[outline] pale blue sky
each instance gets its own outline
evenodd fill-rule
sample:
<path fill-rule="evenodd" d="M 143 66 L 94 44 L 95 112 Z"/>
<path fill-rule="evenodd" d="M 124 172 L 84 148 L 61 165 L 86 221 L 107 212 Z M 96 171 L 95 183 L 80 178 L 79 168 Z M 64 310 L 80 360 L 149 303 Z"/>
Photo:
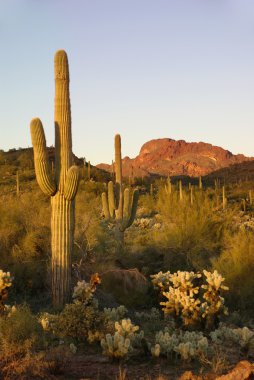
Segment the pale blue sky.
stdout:
<path fill-rule="evenodd" d="M 54 144 L 54 97 L 53 58 L 56 50 L 65 49 L 69 57 L 71 81 L 73 152 L 79 156 L 84 156 L 93 163 L 110 162 L 113 157 L 113 140 L 116 133 L 122 134 L 123 156 L 136 156 L 142 144 L 150 139 L 167 137 L 192 141 L 203 141 L 224 147 L 235 153 L 243 153 L 254 156 L 254 0 L 0 0 L 0 148 L 5 149 L 32 146 L 29 131 L 30 119 L 37 116 L 41 118 L 45 128 L 48 146 Z"/>

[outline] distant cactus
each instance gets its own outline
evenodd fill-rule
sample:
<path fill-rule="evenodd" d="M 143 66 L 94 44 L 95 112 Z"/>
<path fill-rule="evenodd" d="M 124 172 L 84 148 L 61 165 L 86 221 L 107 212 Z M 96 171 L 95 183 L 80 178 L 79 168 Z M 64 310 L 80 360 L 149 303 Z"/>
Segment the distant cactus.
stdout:
<path fill-rule="evenodd" d="M 152 182 L 150 185 L 150 196 L 153 196 L 154 194 L 154 187 Z"/>
<path fill-rule="evenodd" d="M 200 175 L 199 180 L 199 189 L 202 190 L 203 186 L 202 182 L 202 178 Z"/>
<path fill-rule="evenodd" d="M 253 201 L 252 190 L 249 190 L 249 201 L 251 207 L 253 203 Z"/>
<path fill-rule="evenodd" d="M 181 202 L 183 199 L 183 193 L 182 182 L 180 179 L 179 184 L 179 198 Z"/>
<path fill-rule="evenodd" d="M 191 184 L 190 189 L 190 202 L 192 206 L 194 202 L 194 200 L 193 187 Z"/>
<path fill-rule="evenodd" d="M 227 205 L 227 199 L 225 193 L 225 186 L 223 186 L 222 191 L 222 196 L 223 210 L 225 210 Z"/>
<path fill-rule="evenodd" d="M 170 176 L 168 176 L 166 185 L 165 186 L 165 190 L 168 195 L 171 195 L 172 191 L 172 188 Z"/>
<path fill-rule="evenodd" d="M 116 182 L 115 187 L 111 180 L 108 184 L 108 194 L 102 192 L 102 200 L 103 214 L 107 220 L 116 222 L 115 230 L 116 238 L 120 248 L 123 247 L 124 241 L 124 232 L 127 228 L 131 226 L 135 218 L 137 209 L 138 199 L 139 194 L 137 189 L 135 189 L 132 195 L 129 188 L 124 189 L 123 191 L 122 174 L 121 147 L 121 139 L 120 135 L 115 135 L 115 168 Z"/>
<path fill-rule="evenodd" d="M 242 199 L 242 209 L 245 213 L 247 208 L 246 205 L 246 199 Z"/>
<path fill-rule="evenodd" d="M 17 169 L 16 176 L 16 193 L 17 197 L 19 196 L 20 192 L 20 183 L 19 176 L 19 172 Z"/>
<path fill-rule="evenodd" d="M 51 173 L 46 147 L 46 142 L 43 127 L 40 119 L 36 118 L 31 121 L 31 134 L 34 151 L 34 158 L 36 177 L 41 190 L 47 195 L 51 196 L 51 204 L 52 208 L 51 221 L 51 238 L 52 260 L 52 289 L 53 305 L 60 308 L 65 302 L 69 300 L 71 283 L 71 257 L 73 248 L 74 232 L 74 204 L 79 182 L 79 172 L 78 167 L 73 165 L 72 143 L 71 130 L 71 114 L 69 92 L 69 77 L 68 60 L 66 52 L 61 50 L 56 52 L 55 57 L 55 170 L 54 179 Z"/>
<path fill-rule="evenodd" d="M 87 173 L 87 177 L 90 182 L 91 176 L 91 165 L 89 160 L 88 162 Z"/>

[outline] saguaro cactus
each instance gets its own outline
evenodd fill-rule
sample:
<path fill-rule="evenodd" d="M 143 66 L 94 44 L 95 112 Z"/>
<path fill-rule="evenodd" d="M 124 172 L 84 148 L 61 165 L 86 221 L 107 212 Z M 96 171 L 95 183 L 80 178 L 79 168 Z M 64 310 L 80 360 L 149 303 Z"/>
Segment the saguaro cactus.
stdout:
<path fill-rule="evenodd" d="M 182 182 L 180 179 L 179 184 L 179 197 L 180 201 L 183 201 L 183 193 Z"/>
<path fill-rule="evenodd" d="M 55 168 L 54 179 L 51 172 L 46 149 L 46 143 L 44 131 L 40 119 L 36 118 L 32 120 L 30 125 L 31 131 L 32 142 L 34 150 L 34 159 L 36 176 L 39 186 L 43 192 L 51 197 L 51 238 L 52 260 L 52 298 L 54 307 L 61 307 L 69 299 L 71 282 L 71 256 L 73 248 L 74 232 L 74 204 L 79 182 L 79 171 L 77 166 L 73 165 L 71 126 L 71 112 L 69 92 L 69 79 L 68 60 L 66 52 L 61 50 L 56 52 L 55 57 Z"/>
<path fill-rule="evenodd" d="M 17 197 L 19 196 L 20 192 L 20 181 L 19 176 L 19 172 L 17 169 L 16 176 L 16 193 Z"/>
<path fill-rule="evenodd" d="M 203 186 L 202 179 L 201 175 L 199 178 L 199 189 L 202 190 Z"/>
<path fill-rule="evenodd" d="M 225 210 L 227 205 L 227 199 L 225 191 L 225 186 L 223 186 L 222 191 L 222 202 L 223 210 Z"/>
<path fill-rule="evenodd" d="M 166 194 L 171 195 L 172 191 L 172 188 L 170 176 L 168 176 L 167 179 L 167 181 L 165 185 L 165 190 Z"/>
<path fill-rule="evenodd" d="M 115 189 L 112 180 L 108 184 L 108 194 L 102 192 L 102 201 L 103 213 L 106 219 L 110 221 L 115 221 L 115 232 L 117 241 L 120 249 L 122 248 L 124 243 L 124 233 L 127 228 L 130 227 L 134 220 L 135 219 L 138 201 L 139 194 L 137 189 L 135 189 L 132 195 L 129 188 L 126 188 L 123 192 L 122 171 L 121 146 L 121 139 L 120 135 L 115 135 L 115 170 L 116 180 Z"/>

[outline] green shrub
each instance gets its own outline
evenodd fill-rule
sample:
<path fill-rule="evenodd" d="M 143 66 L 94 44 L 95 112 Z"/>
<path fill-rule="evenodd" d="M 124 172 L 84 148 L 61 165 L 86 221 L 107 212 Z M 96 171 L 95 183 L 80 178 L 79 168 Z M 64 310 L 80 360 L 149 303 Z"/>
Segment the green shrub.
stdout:
<path fill-rule="evenodd" d="M 62 338 L 72 338 L 79 341 L 89 340 L 93 340 L 95 337 L 97 332 L 102 329 L 103 324 L 104 320 L 103 314 L 99 312 L 97 308 L 93 306 L 86 306 L 81 303 L 74 303 L 72 304 L 67 304 L 64 309 L 59 315 L 54 325 L 54 333 L 58 336 Z"/>
<path fill-rule="evenodd" d="M 219 254 L 223 246 L 224 233 L 229 223 L 232 212 L 222 213 L 216 212 L 216 201 L 208 196 L 204 191 L 200 192 L 196 191 L 193 204 L 191 204 L 188 189 L 184 192 L 182 202 L 179 198 L 179 194 L 175 189 L 170 196 L 160 189 L 158 199 L 157 206 L 161 216 L 163 228 L 159 231 L 154 231 L 154 238 L 158 246 L 162 247 L 165 251 L 165 262 L 164 267 L 174 270 L 181 268 L 195 270 L 199 270 L 210 266 L 210 259 Z"/>
<path fill-rule="evenodd" d="M 236 310 L 237 309 L 246 310 L 250 312 L 254 309 L 253 291 L 254 287 L 254 278 L 253 274 L 254 270 L 254 237 L 253 232 L 245 231 L 240 231 L 227 237 L 226 247 L 218 258 L 213 260 L 213 267 L 225 276 L 227 280 L 227 284 L 230 289 L 227 296 L 227 300 L 232 309 Z"/>
<path fill-rule="evenodd" d="M 2 316 L 0 319 L 0 339 L 10 344 L 15 344 L 20 345 L 24 344 L 28 340 L 32 341 L 34 346 L 41 346 L 43 343 L 43 330 L 37 319 L 31 312 L 27 305 L 22 305 L 11 311 L 6 315 Z"/>

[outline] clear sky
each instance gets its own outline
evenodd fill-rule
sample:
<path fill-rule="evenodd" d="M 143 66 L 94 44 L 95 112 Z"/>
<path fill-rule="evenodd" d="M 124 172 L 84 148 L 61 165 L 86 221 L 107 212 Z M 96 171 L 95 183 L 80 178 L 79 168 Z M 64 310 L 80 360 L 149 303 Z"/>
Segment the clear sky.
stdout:
<path fill-rule="evenodd" d="M 71 84 L 73 151 L 79 156 L 85 157 L 93 163 L 110 162 L 113 157 L 113 142 L 116 132 L 122 135 L 122 153 L 131 157 L 136 156 L 142 144 L 151 139 L 166 137 L 191 141 L 204 141 L 227 148 L 233 152 L 254 156 L 254 0 L 0 0 L 0 149 L 6 149 L 31 146 L 29 127 L 30 119 L 39 116 L 44 124 L 48 146 L 54 144 L 54 92 L 53 61 L 55 50 L 65 49 L 69 57 Z"/>

